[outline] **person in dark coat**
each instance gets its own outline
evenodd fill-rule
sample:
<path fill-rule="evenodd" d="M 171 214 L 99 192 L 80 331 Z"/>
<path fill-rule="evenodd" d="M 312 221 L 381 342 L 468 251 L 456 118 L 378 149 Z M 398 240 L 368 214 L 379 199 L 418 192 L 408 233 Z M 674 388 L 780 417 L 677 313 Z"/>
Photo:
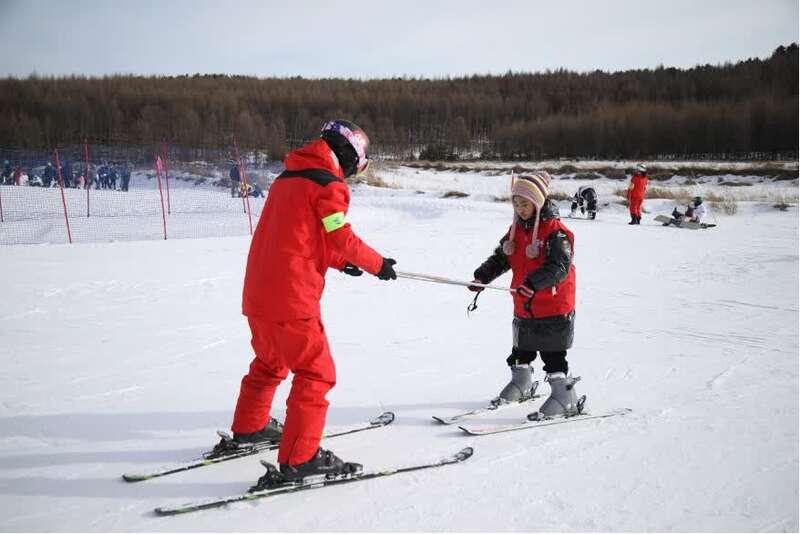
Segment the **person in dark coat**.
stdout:
<path fill-rule="evenodd" d="M 62 166 L 62 172 L 63 186 L 67 188 L 73 187 L 73 171 L 72 164 L 68 161 L 65 160 Z"/>
<path fill-rule="evenodd" d="M 575 194 L 572 201 L 570 217 L 574 217 L 577 215 L 577 211 L 579 208 L 582 215 L 588 213 L 588 218 L 592 220 L 596 218 L 597 208 L 597 194 L 594 188 L 590 186 L 581 186 Z"/>
<path fill-rule="evenodd" d="M 51 186 L 55 179 L 55 172 L 52 163 L 48 162 L 45 166 L 42 177 L 42 182 L 44 187 L 51 187 Z"/>
<path fill-rule="evenodd" d="M 234 161 L 231 166 L 229 173 L 229 176 L 231 184 L 231 196 L 234 197 L 240 196 L 240 183 L 241 177 L 239 167 Z"/>
<path fill-rule="evenodd" d="M 12 177 L 13 173 L 13 167 L 9 160 L 5 160 L 1 177 L 0 184 L 11 184 L 13 179 Z"/>
<path fill-rule="evenodd" d="M 121 180 L 121 191 L 128 191 L 131 175 L 130 166 L 127 161 L 123 163 L 120 174 Z"/>
<path fill-rule="evenodd" d="M 514 218 L 511 227 L 491 256 L 474 271 L 474 283 L 487 284 L 511 269 L 514 307 L 513 330 L 513 349 L 506 361 L 511 369 L 511 380 L 492 402 L 497 405 L 512 402 L 521 402 L 531 398 L 532 378 L 533 372 L 531 364 L 539 354 L 544 364 L 544 370 L 552 392 L 538 411 L 544 416 L 573 415 L 579 411 L 574 385 L 579 380 L 568 375 L 567 351 L 572 345 L 574 333 L 576 274 L 572 260 L 574 253 L 574 235 L 559 218 L 557 205 L 547 198 L 551 176 L 545 171 L 540 171 L 530 176 L 518 176 L 512 187 Z M 484 288 L 470 285 L 469 290 L 479 292 Z"/>
<path fill-rule="evenodd" d="M 110 189 L 115 190 L 117 185 L 118 174 L 116 166 L 110 166 L 108 176 L 109 185 Z"/>

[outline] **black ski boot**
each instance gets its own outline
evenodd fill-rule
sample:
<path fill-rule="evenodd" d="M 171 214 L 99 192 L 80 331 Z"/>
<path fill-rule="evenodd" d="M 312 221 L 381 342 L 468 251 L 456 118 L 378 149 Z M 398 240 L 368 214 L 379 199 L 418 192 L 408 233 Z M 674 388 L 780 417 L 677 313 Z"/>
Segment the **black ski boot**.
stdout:
<path fill-rule="evenodd" d="M 631 221 L 627 224 L 631 225 L 635 225 L 636 223 L 636 217 L 635 215 L 631 215 Z"/>
<path fill-rule="evenodd" d="M 285 482 L 295 482 L 307 477 L 318 475 L 330 475 L 332 476 L 354 474 L 362 471 L 363 467 L 361 464 L 343 461 L 331 451 L 319 448 L 315 455 L 308 461 L 298 465 L 292 466 L 288 464 L 280 464 L 280 472 Z"/>
<path fill-rule="evenodd" d="M 638 225 L 640 225 L 641 221 L 641 216 L 636 216 L 636 220 L 635 224 Z"/>
<path fill-rule="evenodd" d="M 256 432 L 243 434 L 241 433 L 234 433 L 233 438 L 236 441 L 241 444 L 246 444 L 266 442 L 270 442 L 279 443 L 283 429 L 283 425 L 275 419 L 271 418 L 268 424 L 262 429 Z"/>
<path fill-rule="evenodd" d="M 264 428 L 256 432 L 250 433 L 234 433 L 232 437 L 224 433 L 219 433 L 221 440 L 210 452 L 205 454 L 205 458 L 209 459 L 232 454 L 249 446 L 265 443 L 270 444 L 279 444 L 283 429 L 283 425 L 277 420 L 272 418 Z"/>

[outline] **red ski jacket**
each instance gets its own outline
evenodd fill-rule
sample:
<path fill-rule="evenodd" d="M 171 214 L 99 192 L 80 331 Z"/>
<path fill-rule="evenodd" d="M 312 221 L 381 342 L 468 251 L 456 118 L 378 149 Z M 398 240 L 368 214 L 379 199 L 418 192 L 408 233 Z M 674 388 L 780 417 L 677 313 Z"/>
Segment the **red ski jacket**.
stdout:
<path fill-rule="evenodd" d="M 514 316 L 521 318 L 540 318 L 569 314 L 575 307 L 576 272 L 574 265 L 570 262 L 569 272 L 564 280 L 556 285 L 535 292 L 533 299 L 528 310 L 526 306 L 528 299 L 517 292 L 512 293 L 514 304 Z M 516 288 L 523 284 L 528 274 L 542 267 L 547 258 L 547 252 L 544 247 L 550 236 L 559 229 L 565 233 L 574 255 L 574 234 L 557 218 L 540 220 L 538 230 L 537 237 L 542 244 L 540 252 L 536 258 L 528 258 L 525 252 L 526 246 L 531 243 L 531 235 L 533 229 L 526 230 L 519 224 L 516 230 L 514 239 L 515 252 L 507 258 L 512 271 L 512 278 L 511 287 Z"/>
<path fill-rule="evenodd" d="M 648 177 L 644 174 L 636 174 L 631 178 L 631 182 L 628 191 L 628 199 L 644 199 L 648 183 Z"/>
<path fill-rule="evenodd" d="M 277 177 L 270 188 L 263 211 L 252 240 L 248 256 L 243 293 L 243 314 L 250 317 L 259 317 L 275 321 L 320 317 L 320 299 L 325 285 L 324 276 L 329 267 L 340 269 L 348 262 L 376 275 L 382 267 L 383 257 L 357 237 L 345 219 L 349 207 L 350 193 L 337 159 L 323 139 L 312 142 L 289 154 L 285 160 L 286 171 Z"/>

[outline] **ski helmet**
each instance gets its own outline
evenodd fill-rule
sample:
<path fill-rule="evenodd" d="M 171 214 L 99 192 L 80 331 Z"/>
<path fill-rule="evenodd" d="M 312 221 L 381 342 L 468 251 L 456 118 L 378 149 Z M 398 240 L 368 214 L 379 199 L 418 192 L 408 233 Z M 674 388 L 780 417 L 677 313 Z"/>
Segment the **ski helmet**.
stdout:
<path fill-rule="evenodd" d="M 637 164 L 636 169 L 637 172 L 643 174 L 647 172 L 647 169 L 645 165 L 640 163 L 641 164 Z"/>
<path fill-rule="evenodd" d="M 346 120 L 335 120 L 324 123 L 320 137 L 325 140 L 337 157 L 346 177 L 363 172 L 367 168 L 369 161 L 367 154 L 369 139 L 364 131 L 354 123 Z"/>
<path fill-rule="evenodd" d="M 702 196 L 695 196 L 692 201 L 692 202 L 695 206 L 699 206 L 703 201 L 703 200 Z"/>

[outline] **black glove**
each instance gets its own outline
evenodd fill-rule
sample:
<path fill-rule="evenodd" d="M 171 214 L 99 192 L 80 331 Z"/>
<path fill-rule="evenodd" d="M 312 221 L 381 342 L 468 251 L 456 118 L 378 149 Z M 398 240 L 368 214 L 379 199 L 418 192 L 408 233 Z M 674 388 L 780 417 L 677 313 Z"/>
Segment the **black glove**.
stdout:
<path fill-rule="evenodd" d="M 466 287 L 469 289 L 467 290 L 478 293 L 484 290 L 485 288 L 483 287 L 470 285 Z M 484 284 L 488 283 L 480 279 L 476 278 L 472 281 L 478 283 Z"/>
<path fill-rule="evenodd" d="M 343 267 L 341 271 L 346 274 L 352 276 L 360 276 L 364 273 L 360 268 L 350 263 L 346 263 L 344 267 Z"/>
<path fill-rule="evenodd" d="M 387 281 L 390 280 L 395 280 L 397 277 L 397 275 L 393 268 L 396 263 L 395 259 L 387 258 L 383 258 L 383 263 L 380 271 L 375 275 L 381 280 Z"/>

